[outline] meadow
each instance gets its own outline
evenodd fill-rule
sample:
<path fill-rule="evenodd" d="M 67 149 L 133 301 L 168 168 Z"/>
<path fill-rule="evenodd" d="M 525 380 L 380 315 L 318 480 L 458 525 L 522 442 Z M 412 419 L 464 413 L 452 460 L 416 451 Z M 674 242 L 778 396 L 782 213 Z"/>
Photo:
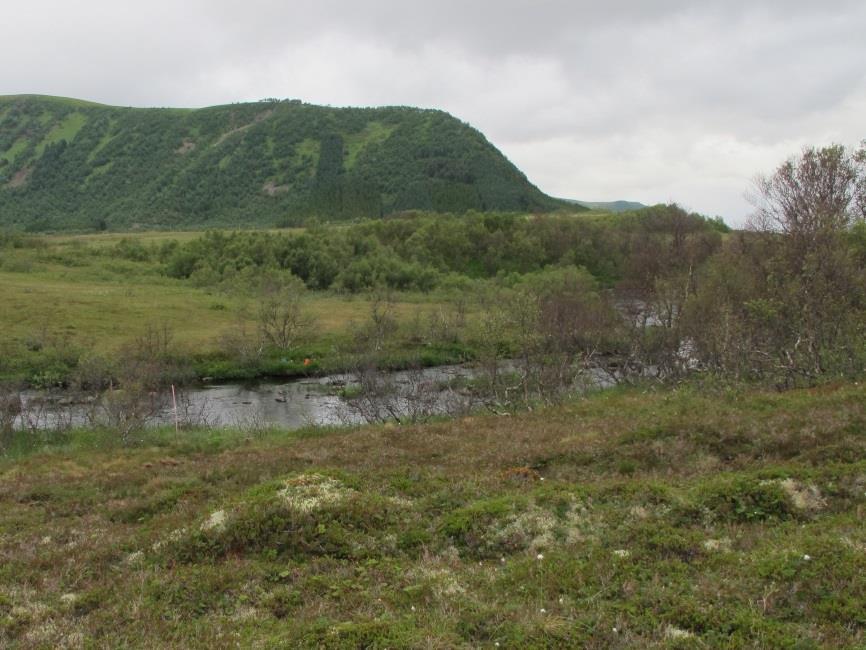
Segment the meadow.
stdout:
<path fill-rule="evenodd" d="M 258 368 L 240 370 L 226 357 L 225 338 L 232 336 L 245 338 L 254 346 L 258 338 L 257 296 L 243 287 L 197 286 L 183 279 L 168 277 L 159 261 L 118 258 L 116 250 L 124 245 L 155 247 L 166 244 L 175 245 L 202 239 L 203 232 L 146 232 L 142 233 L 65 235 L 29 237 L 26 247 L 0 249 L 0 327 L 3 358 L 0 362 L 0 379 L 23 380 L 36 385 L 66 382 L 81 359 L 91 355 L 115 356 L 152 328 L 169 330 L 174 354 L 198 365 L 199 375 L 240 374 L 248 377 L 266 373 Z M 303 297 L 303 310 L 316 325 L 305 334 L 302 350 L 294 350 L 292 362 L 272 372 L 289 376 L 303 370 L 298 361 L 312 356 L 324 370 L 339 367 L 336 350 L 350 340 L 353 331 L 368 319 L 373 295 L 311 291 Z M 388 313 L 400 327 L 423 319 L 449 299 L 440 295 L 406 292 L 389 296 Z M 399 344 L 411 359 L 413 346 L 401 336 Z M 214 358 L 220 362 L 216 370 L 206 363 Z M 279 231 L 284 235 L 302 231 Z"/>

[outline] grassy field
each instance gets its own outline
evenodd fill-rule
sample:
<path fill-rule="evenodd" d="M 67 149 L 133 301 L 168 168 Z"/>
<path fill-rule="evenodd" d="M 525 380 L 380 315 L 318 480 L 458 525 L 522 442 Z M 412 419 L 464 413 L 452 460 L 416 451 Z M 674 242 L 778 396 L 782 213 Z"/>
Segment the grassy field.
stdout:
<path fill-rule="evenodd" d="M 56 336 L 68 336 L 80 342 L 96 344 L 110 351 L 143 332 L 147 324 L 166 324 L 171 328 L 178 342 L 196 351 L 210 351 L 224 333 L 241 323 L 255 333 L 256 322 L 249 304 L 243 297 L 229 296 L 195 288 L 178 282 L 155 278 L 151 282 L 139 281 L 128 283 L 112 280 L 90 280 L 83 277 L 66 278 L 52 273 L 0 273 L 0 300 L 9 307 L 0 313 L 0 327 L 7 337 L 20 339 L 43 333 Z M 310 297 L 308 309 L 316 321 L 318 334 L 346 334 L 350 323 L 363 321 L 368 315 L 370 301 L 363 297 L 317 294 Z M 395 315 L 405 322 L 430 307 L 422 303 L 398 301 L 394 306 Z"/>
<path fill-rule="evenodd" d="M 192 283 L 167 277 L 158 263 L 118 258 L 108 251 L 125 238 L 149 246 L 200 238 L 201 232 L 151 232 L 130 234 L 105 234 L 39 237 L 34 247 L 0 249 L 0 352 L 22 369 L 38 368 L 42 360 L 35 357 L 52 348 L 85 350 L 111 355 L 151 327 L 169 327 L 177 353 L 197 358 L 221 352 L 225 335 L 244 331 L 251 339 L 257 334 L 256 301 L 245 292 L 196 287 Z M 327 292 L 309 293 L 305 309 L 315 322 L 307 342 L 311 350 L 324 353 L 333 345 L 349 338 L 353 329 L 370 317 L 370 297 L 365 295 L 343 295 Z M 403 326 L 422 318 L 441 303 L 441 298 L 405 294 L 396 296 L 391 315 Z"/>
<path fill-rule="evenodd" d="M 38 441 L 0 463 L 0 647 L 204 647 L 633 648 L 638 647 L 809 648 L 864 647 L 866 639 L 866 388 L 855 383 L 778 394 L 758 391 L 617 389 L 553 407 L 507 417 L 481 416 L 411 427 L 385 426 L 347 430 L 149 432 L 126 447 L 106 434 L 80 431 L 56 440 Z"/>

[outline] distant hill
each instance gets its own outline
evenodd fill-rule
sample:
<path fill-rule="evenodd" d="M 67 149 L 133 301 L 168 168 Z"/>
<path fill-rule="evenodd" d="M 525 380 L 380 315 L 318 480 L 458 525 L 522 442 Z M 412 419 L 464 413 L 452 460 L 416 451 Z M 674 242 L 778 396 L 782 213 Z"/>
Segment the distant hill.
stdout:
<path fill-rule="evenodd" d="M 606 211 L 616 213 L 638 210 L 648 207 L 648 206 L 639 202 L 620 200 L 609 202 L 591 202 L 565 199 L 566 202 L 582 206 L 590 209 Z"/>
<path fill-rule="evenodd" d="M 146 109 L 113 107 L 77 100 L 40 96 L 0 96 L 0 226 L 26 227 L 30 229 L 161 227 L 273 225 L 299 223 L 312 215 L 329 220 L 375 217 L 410 209 L 452 212 L 471 210 L 550 211 L 567 205 L 542 193 L 478 131 L 444 112 L 404 107 L 374 108 L 330 108 L 290 100 L 237 104 L 200 109 Z"/>

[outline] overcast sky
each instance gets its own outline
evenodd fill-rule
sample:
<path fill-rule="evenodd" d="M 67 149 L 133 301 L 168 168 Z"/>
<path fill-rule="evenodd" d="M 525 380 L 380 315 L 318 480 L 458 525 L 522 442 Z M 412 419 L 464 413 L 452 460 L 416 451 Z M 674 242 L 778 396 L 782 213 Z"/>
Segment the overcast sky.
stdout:
<path fill-rule="evenodd" d="M 545 192 L 557 196 L 594 200 L 674 201 L 739 224 L 750 209 L 743 195 L 755 173 L 766 172 L 806 144 L 856 144 L 866 136 L 866 2 L 862 0 L 619 0 L 425 0 L 310 1 L 302 0 L 105 0 L 30 0 L 4 5 L 0 45 L 0 94 L 34 93 L 72 96 L 116 105 L 194 107 L 271 97 L 292 98 L 329 105 L 411 105 L 444 109 L 478 128 Z"/>

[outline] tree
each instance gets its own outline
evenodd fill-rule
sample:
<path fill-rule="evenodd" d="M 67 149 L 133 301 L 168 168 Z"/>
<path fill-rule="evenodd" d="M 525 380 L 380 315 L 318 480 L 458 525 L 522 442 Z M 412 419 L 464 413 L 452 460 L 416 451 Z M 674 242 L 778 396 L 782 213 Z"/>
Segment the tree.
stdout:
<path fill-rule="evenodd" d="M 750 197 L 757 209 L 753 219 L 753 226 L 760 231 L 779 232 L 788 236 L 800 253 L 813 247 L 820 241 L 844 231 L 866 216 L 866 141 L 857 152 L 849 153 L 843 145 L 834 145 L 820 149 L 806 148 L 800 156 L 789 158 L 770 176 L 759 176 L 755 182 L 755 193 Z"/>
<path fill-rule="evenodd" d="M 306 311 L 303 303 L 304 285 L 301 280 L 293 276 L 282 276 L 278 278 L 270 277 L 263 281 L 261 296 L 259 301 L 258 318 L 259 330 L 265 342 L 281 350 L 288 350 L 297 344 L 298 340 L 308 332 L 314 323 L 313 319 Z"/>
<path fill-rule="evenodd" d="M 752 200 L 757 209 L 751 224 L 753 232 L 729 239 L 723 256 L 704 273 L 705 283 L 689 306 L 691 330 L 700 355 L 708 367 L 720 366 L 739 375 L 774 378 L 780 386 L 813 381 L 830 373 L 855 374 L 862 371 L 866 314 L 866 269 L 856 246 L 856 236 L 864 219 L 866 177 L 864 148 L 852 153 L 839 144 L 823 148 L 806 148 L 799 156 L 788 159 L 770 176 L 757 177 Z"/>

